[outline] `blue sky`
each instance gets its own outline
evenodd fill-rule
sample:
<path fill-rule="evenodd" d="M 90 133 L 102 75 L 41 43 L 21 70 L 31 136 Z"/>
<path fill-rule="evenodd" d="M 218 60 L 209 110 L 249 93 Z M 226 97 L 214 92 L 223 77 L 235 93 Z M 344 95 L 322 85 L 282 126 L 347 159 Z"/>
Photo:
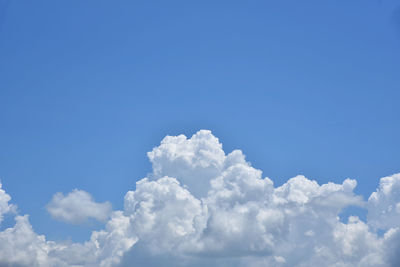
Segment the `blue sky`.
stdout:
<path fill-rule="evenodd" d="M 381 177 L 400 172 L 398 150 L 400 146 L 400 77 L 399 73 L 400 51 L 400 4 L 396 1 L 375 0 L 333 1 L 56 1 L 2 1 L 0 19 L 0 175 L 4 188 L 12 197 L 22 214 L 30 214 L 30 220 L 36 231 L 52 240 L 87 240 L 92 229 L 102 229 L 102 223 L 92 222 L 77 227 L 52 220 L 45 207 L 55 192 L 67 193 L 76 188 L 90 192 L 98 202 L 110 201 L 114 209 L 122 209 L 124 193 L 135 188 L 135 183 L 152 170 L 146 153 L 159 144 L 164 136 L 183 134 L 189 137 L 201 129 L 209 129 L 220 139 L 226 153 L 240 148 L 252 164 L 279 185 L 300 173 L 323 184 L 329 181 L 340 183 L 347 178 L 357 179 L 358 185 L 355 191 L 367 198 L 376 188 Z"/>

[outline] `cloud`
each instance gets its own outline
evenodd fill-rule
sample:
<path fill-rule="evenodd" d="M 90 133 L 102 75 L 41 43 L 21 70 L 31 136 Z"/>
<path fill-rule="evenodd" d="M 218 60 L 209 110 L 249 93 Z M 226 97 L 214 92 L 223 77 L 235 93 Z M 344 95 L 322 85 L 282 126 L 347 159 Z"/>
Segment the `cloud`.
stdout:
<path fill-rule="evenodd" d="M 372 193 L 368 200 L 368 223 L 376 228 L 389 229 L 393 227 L 400 227 L 400 173 L 392 176 L 381 178 L 380 181 L 379 187 L 376 192 Z"/>
<path fill-rule="evenodd" d="M 52 245 L 45 241 L 45 237 L 35 234 L 28 220 L 28 215 L 24 216 L 17 216 L 15 226 L 0 232 L 0 266 L 50 266 L 56 262 L 48 258 L 48 253 Z"/>
<path fill-rule="evenodd" d="M 210 180 L 216 177 L 224 167 L 225 159 L 225 154 L 222 149 L 222 145 L 216 137 L 212 135 L 211 131 L 203 130 L 193 135 L 189 140 L 185 135 L 173 136 L 167 136 L 161 142 L 160 146 L 156 147 L 150 152 L 148 152 L 148 156 L 152 164 L 153 172 L 150 178 L 157 179 L 166 176 L 177 178 L 181 183 L 190 187 L 191 193 L 197 197 L 206 195 L 210 186 Z"/>
<path fill-rule="evenodd" d="M 10 195 L 9 195 L 2 189 L 2 185 L 0 181 L 0 223 L 2 222 L 3 218 L 4 215 L 8 213 L 15 212 L 16 208 L 17 207 L 9 203 L 9 202 L 11 199 Z"/>
<path fill-rule="evenodd" d="M 357 182 L 348 178 L 341 183 L 320 184 L 303 176 L 295 176 L 279 187 L 275 187 L 272 180 L 262 176 L 262 172 L 247 162 L 243 153 L 238 149 L 226 155 L 219 140 L 209 131 L 202 130 L 189 138 L 182 136 L 168 136 L 162 140 L 161 144 L 147 154 L 153 165 L 153 171 L 146 177 L 138 181 L 135 190 L 127 192 L 124 198 L 124 210 L 112 212 L 103 230 L 93 232 L 90 239 L 84 243 L 52 242 L 34 232 L 26 216 L 17 216 L 15 226 L 0 232 L 0 265 L 45 266 L 255 266 L 397 266 L 400 261 L 397 251 L 400 247 L 400 228 L 397 207 L 400 200 L 400 174 L 382 178 L 379 187 L 366 201 L 354 192 Z M 76 190 L 66 196 L 57 193 L 52 200 L 60 217 L 73 222 L 98 217 L 86 208 L 76 206 L 104 205 L 94 202 L 88 193 Z M 368 210 L 367 220 L 363 221 L 351 215 L 346 222 L 340 221 L 339 214 L 349 206 L 358 206 Z"/>
<path fill-rule="evenodd" d="M 112 208 L 110 202 L 100 203 L 96 203 L 90 194 L 84 191 L 76 189 L 69 193 L 65 196 L 60 192 L 55 194 L 50 202 L 47 204 L 46 208 L 53 218 L 62 221 L 75 224 L 84 222 L 91 218 L 98 220 L 103 222 L 107 220 L 111 212 Z"/>

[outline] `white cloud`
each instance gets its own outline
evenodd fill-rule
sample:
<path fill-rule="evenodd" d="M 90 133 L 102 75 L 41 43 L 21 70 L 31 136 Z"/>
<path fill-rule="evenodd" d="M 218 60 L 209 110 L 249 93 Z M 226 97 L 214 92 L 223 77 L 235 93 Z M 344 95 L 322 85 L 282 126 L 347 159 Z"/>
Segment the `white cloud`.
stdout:
<path fill-rule="evenodd" d="M 90 194 L 84 191 L 75 189 L 69 193 L 65 196 L 60 192 L 55 194 L 50 202 L 46 206 L 47 211 L 51 214 L 52 217 L 58 220 L 70 223 L 81 223 L 87 221 L 90 217 L 99 221 L 106 221 L 111 213 L 112 208 L 110 202 L 100 203 L 96 203 Z"/>
<path fill-rule="evenodd" d="M 388 229 L 392 227 L 400 227 L 400 173 L 392 176 L 382 178 L 380 181 L 379 187 L 376 192 L 372 193 L 368 200 L 368 222 L 374 227 L 384 229 Z"/>
<path fill-rule="evenodd" d="M 135 190 L 127 192 L 124 199 L 124 210 L 113 212 L 103 231 L 94 231 L 90 240 L 84 243 L 56 243 L 34 233 L 27 217 L 18 216 L 16 225 L 0 233 L 0 265 L 45 266 L 240 266 L 398 266 L 400 259 L 397 252 L 400 247 L 400 235 L 398 211 L 399 207 L 400 174 L 382 178 L 378 190 L 371 195 L 367 203 L 353 191 L 357 184 L 355 180 L 346 179 L 342 184 L 330 183 L 321 185 L 303 176 L 294 177 L 279 187 L 275 187 L 270 179 L 262 176 L 262 172 L 252 167 L 241 151 L 236 150 L 226 155 L 217 139 L 208 131 L 200 131 L 191 138 L 182 136 L 164 138 L 160 146 L 155 148 L 148 154 L 153 166 L 153 172 L 138 182 Z M 66 196 L 56 194 L 52 201 L 62 219 L 75 222 L 91 217 L 101 219 L 104 212 L 91 213 L 88 209 L 79 207 L 84 203 L 97 207 L 104 204 L 95 203 L 88 193 L 77 190 Z M 355 216 L 350 216 L 347 222 L 342 222 L 338 215 L 349 206 L 367 207 L 368 213 L 367 220 L 363 221 Z M 384 229 L 384 235 L 377 234 L 377 229 Z"/>
<path fill-rule="evenodd" d="M 166 251 L 172 251 L 186 248 L 181 246 L 187 241 L 191 241 L 195 239 L 201 229 L 203 229 L 205 224 L 201 201 L 193 197 L 187 189 L 181 187 L 179 183 L 175 178 L 164 177 L 155 181 L 151 181 L 144 179 L 138 182 L 136 191 L 129 191 L 125 197 L 125 214 L 130 217 L 132 230 L 137 234 L 139 240 L 144 241 L 150 250 L 155 252 Z"/>
<path fill-rule="evenodd" d="M 15 212 L 16 208 L 14 205 L 8 203 L 11 199 L 11 197 L 2 189 L 2 185 L 0 181 L 0 223 L 2 222 L 4 214 Z"/>
<path fill-rule="evenodd" d="M 0 266 L 63 266 L 56 263 L 59 261 L 48 256 L 54 244 L 55 243 L 46 241 L 44 236 L 36 234 L 33 230 L 28 220 L 28 215 L 23 216 L 16 216 L 16 223 L 14 227 L 5 229 L 4 231 L 0 232 Z"/>
<path fill-rule="evenodd" d="M 210 131 L 202 130 L 193 135 L 189 140 L 185 135 L 173 136 L 168 136 L 163 139 L 160 145 L 147 154 L 153 166 L 153 173 L 151 178 L 156 179 L 166 176 L 177 178 L 182 184 L 191 187 L 191 193 L 197 197 L 206 195 L 208 191 L 210 180 L 214 178 L 220 173 L 224 166 L 225 158 L 225 154 L 219 141 L 216 137 L 212 135 Z"/>

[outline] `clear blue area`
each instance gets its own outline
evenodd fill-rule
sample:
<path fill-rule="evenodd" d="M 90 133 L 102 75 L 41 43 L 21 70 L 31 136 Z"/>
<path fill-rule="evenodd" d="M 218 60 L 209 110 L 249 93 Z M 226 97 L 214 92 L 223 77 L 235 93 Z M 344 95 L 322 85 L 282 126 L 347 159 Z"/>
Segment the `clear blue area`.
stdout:
<path fill-rule="evenodd" d="M 75 188 L 87 190 L 99 201 L 111 201 L 115 209 L 122 209 L 123 195 L 152 169 L 145 154 L 166 135 L 185 134 L 189 137 L 199 129 L 210 129 L 223 143 L 226 153 L 238 148 L 243 150 L 250 162 L 278 185 L 300 173 L 323 184 L 328 181 L 340 182 L 349 177 L 359 180 L 357 192 L 367 197 L 377 187 L 379 177 L 400 172 L 400 3 L 394 0 L 234 1 L 135 1 L 71 0 L 65 1 L 43 0 L 0 0 L 0 177 L 4 187 L 18 205 L 21 214 L 28 214 L 36 231 L 56 240 L 67 239 L 86 240 L 92 229 L 99 229 L 103 225 L 92 222 L 84 226 L 71 226 L 52 220 L 44 208 L 55 192 L 68 192 Z"/>

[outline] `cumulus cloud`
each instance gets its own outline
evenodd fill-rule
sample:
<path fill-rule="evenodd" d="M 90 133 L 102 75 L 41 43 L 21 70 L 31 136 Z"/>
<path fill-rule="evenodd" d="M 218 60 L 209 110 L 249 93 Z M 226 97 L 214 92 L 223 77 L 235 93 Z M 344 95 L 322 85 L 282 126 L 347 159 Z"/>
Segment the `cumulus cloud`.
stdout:
<path fill-rule="evenodd" d="M 222 145 L 216 137 L 209 131 L 204 130 L 196 133 L 189 140 L 185 135 L 173 136 L 168 136 L 164 138 L 159 146 L 154 148 L 148 155 L 153 167 L 152 179 L 157 179 L 166 176 L 173 177 L 177 179 L 184 185 L 190 186 L 191 192 L 195 196 L 200 197 L 207 194 L 210 184 L 210 180 L 218 176 L 224 168 L 225 158 L 225 154 L 222 149 Z"/>
<path fill-rule="evenodd" d="M 4 214 L 10 213 L 15 211 L 16 207 L 14 205 L 10 204 L 9 203 L 9 202 L 11 199 L 10 195 L 7 194 L 3 188 L 2 190 L 2 184 L 0 181 L 0 223 L 2 222 Z"/>
<path fill-rule="evenodd" d="M 382 178 L 379 187 L 366 201 L 354 192 L 357 182 L 348 178 L 341 183 L 320 184 L 303 176 L 296 176 L 277 188 L 271 179 L 262 176 L 262 172 L 251 165 L 239 149 L 225 155 L 219 140 L 209 131 L 201 130 L 190 138 L 183 136 L 168 136 L 148 154 L 154 170 L 148 176 L 138 181 L 135 190 L 127 192 L 124 198 L 124 210 L 113 211 L 103 230 L 93 232 L 90 239 L 84 243 L 58 242 L 49 241 L 34 232 L 27 216 L 17 216 L 15 226 L 0 232 L 0 265 L 45 266 L 259 266 L 397 266 L 400 260 L 397 252 L 400 246 L 399 212 L 400 174 Z M 99 206 L 86 192 L 76 190 L 66 196 L 57 193 L 52 201 L 61 217 L 70 221 L 82 221 L 89 217 L 104 218 L 89 212 L 89 208 L 77 208 L 75 203 Z M 363 220 L 351 215 L 346 222 L 339 219 L 340 213 L 349 206 L 357 206 L 368 210 L 367 221 Z"/>
<path fill-rule="evenodd" d="M 51 214 L 52 217 L 58 220 L 70 223 L 81 223 L 86 221 L 90 218 L 92 218 L 103 222 L 107 220 L 111 212 L 112 208 L 110 202 L 100 203 L 96 203 L 93 198 L 90 194 L 84 191 L 76 189 L 69 193 L 65 197 L 61 192 L 56 193 L 46 207 L 47 211 Z"/>
<path fill-rule="evenodd" d="M 400 174 L 396 174 L 388 177 L 381 178 L 380 181 L 379 187 L 376 192 L 372 193 L 368 200 L 368 220 L 370 224 L 376 228 L 387 229 L 400 226 Z"/>

